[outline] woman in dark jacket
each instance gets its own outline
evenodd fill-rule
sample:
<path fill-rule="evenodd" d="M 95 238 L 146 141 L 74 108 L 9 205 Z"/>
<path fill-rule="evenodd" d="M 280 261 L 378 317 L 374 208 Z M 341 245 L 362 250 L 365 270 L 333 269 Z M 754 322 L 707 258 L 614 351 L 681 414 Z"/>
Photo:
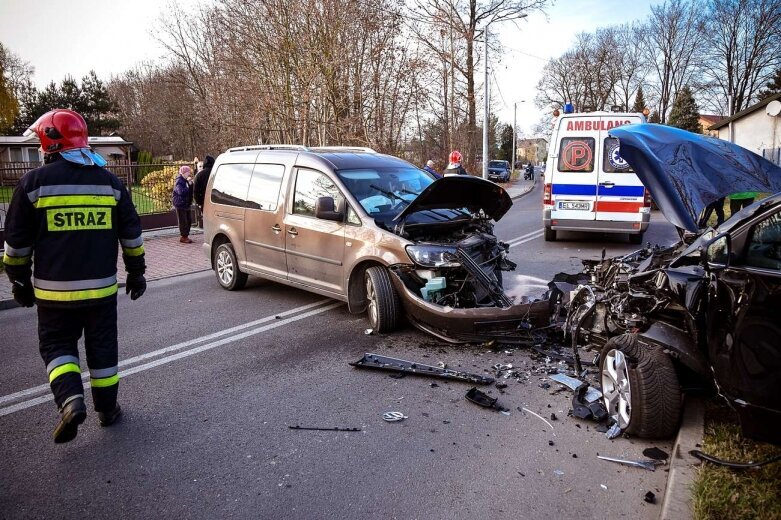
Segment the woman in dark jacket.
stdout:
<path fill-rule="evenodd" d="M 189 237 L 192 221 L 190 208 L 193 200 L 193 191 L 192 187 L 193 179 L 191 167 L 185 165 L 180 168 L 178 177 L 176 179 L 172 197 L 172 202 L 177 214 L 180 232 L 180 243 L 193 243 Z"/>

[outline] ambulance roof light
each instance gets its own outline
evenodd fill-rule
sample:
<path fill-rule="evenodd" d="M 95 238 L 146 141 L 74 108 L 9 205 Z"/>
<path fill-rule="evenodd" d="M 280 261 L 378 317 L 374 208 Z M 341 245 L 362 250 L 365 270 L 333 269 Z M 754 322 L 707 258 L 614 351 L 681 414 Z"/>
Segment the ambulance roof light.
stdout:
<path fill-rule="evenodd" d="M 563 107 L 563 111 L 565 114 L 569 114 L 574 113 L 574 108 L 573 104 L 569 103 L 565 103 Z"/>

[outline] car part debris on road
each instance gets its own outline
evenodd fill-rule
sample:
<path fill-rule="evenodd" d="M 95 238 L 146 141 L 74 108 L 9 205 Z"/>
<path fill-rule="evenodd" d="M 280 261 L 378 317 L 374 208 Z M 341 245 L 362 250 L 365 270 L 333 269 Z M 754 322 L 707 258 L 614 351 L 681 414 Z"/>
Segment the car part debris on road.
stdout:
<path fill-rule="evenodd" d="M 545 424 L 551 428 L 551 431 L 554 436 L 556 435 L 554 430 L 553 429 L 553 425 L 544 418 L 538 414 L 524 407 L 519 407 L 518 410 L 523 412 L 527 412 L 538 418 L 544 422 Z"/>
<path fill-rule="evenodd" d="M 608 461 L 631 466 L 640 468 L 645 469 L 649 471 L 655 471 L 656 467 L 660 465 L 664 465 L 666 463 L 664 461 L 654 460 L 628 460 L 605 456 L 597 455 L 597 458 Z"/>
<path fill-rule="evenodd" d="M 387 422 L 398 422 L 403 420 L 407 418 L 402 412 L 394 411 L 390 411 L 392 412 L 387 412 L 382 415 L 383 420 Z"/>
<path fill-rule="evenodd" d="M 420 375 L 484 385 L 493 383 L 495 380 L 491 377 L 434 366 L 368 353 L 366 353 L 360 360 L 350 363 L 351 366 L 358 368 L 367 368 Z"/>
<path fill-rule="evenodd" d="M 576 390 L 572 400 L 573 412 L 573 416 L 583 419 L 592 419 L 598 422 L 605 420 L 608 416 L 607 410 L 602 402 L 598 400 L 588 402 L 587 394 L 591 389 L 585 382 Z"/>
<path fill-rule="evenodd" d="M 623 432 L 618 423 L 615 423 L 606 431 L 605 436 L 609 439 L 614 439 L 620 436 Z"/>
<path fill-rule="evenodd" d="M 307 427 L 296 425 L 291 425 L 287 428 L 294 430 L 300 430 L 323 431 L 337 431 L 342 432 L 361 431 L 361 428 L 330 427 Z"/>
<path fill-rule="evenodd" d="M 483 392 L 479 390 L 475 387 L 472 387 L 466 394 L 465 398 L 470 401 L 482 407 L 491 408 L 499 408 L 497 405 L 498 398 L 492 398 Z"/>
<path fill-rule="evenodd" d="M 656 498 L 654 493 L 650 491 L 648 491 L 644 496 L 644 501 L 648 503 L 655 504 L 656 502 Z"/>
<path fill-rule="evenodd" d="M 658 460 L 666 460 L 670 457 L 668 453 L 656 447 L 650 447 L 652 448 L 647 448 L 643 450 L 643 455 L 651 459 Z"/>

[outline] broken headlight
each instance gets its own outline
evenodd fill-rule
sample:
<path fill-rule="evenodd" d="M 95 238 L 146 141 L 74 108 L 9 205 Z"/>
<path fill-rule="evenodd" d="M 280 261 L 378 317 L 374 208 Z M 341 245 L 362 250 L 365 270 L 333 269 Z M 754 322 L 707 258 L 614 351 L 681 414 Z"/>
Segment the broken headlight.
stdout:
<path fill-rule="evenodd" d="M 427 268 L 440 267 L 459 267 L 461 264 L 457 256 L 457 249 L 454 247 L 431 245 L 410 245 L 405 248 L 409 256 L 416 265 Z"/>

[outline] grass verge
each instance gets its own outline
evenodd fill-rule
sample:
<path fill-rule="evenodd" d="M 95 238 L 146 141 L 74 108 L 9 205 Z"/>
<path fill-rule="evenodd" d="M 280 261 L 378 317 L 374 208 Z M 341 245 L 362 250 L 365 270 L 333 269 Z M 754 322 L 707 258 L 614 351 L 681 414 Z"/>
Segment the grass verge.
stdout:
<path fill-rule="evenodd" d="M 781 519 L 781 503 L 779 496 L 781 489 L 781 463 L 774 463 L 756 470 L 733 470 L 704 462 L 699 469 L 693 485 L 694 515 L 697 520 L 739 519 Z M 781 447 L 744 438 L 741 433 L 736 414 L 724 404 L 711 402 L 706 406 L 705 431 L 702 451 L 719 458 L 737 462 L 760 461 L 781 453 Z"/>

